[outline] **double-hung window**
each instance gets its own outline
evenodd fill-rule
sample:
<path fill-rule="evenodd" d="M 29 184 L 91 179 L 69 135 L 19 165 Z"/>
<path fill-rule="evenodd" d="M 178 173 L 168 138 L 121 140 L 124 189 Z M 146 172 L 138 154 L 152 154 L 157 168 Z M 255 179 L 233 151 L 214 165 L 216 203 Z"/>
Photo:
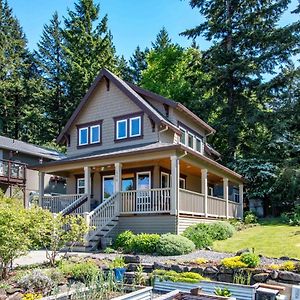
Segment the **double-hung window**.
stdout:
<path fill-rule="evenodd" d="M 181 124 L 181 126 L 179 126 L 179 128 L 181 132 L 180 143 L 200 153 L 203 153 L 203 137 L 195 131 L 184 126 L 184 124 Z"/>
<path fill-rule="evenodd" d="M 184 145 L 186 144 L 186 130 L 180 127 L 181 135 L 180 139 L 180 143 Z"/>
<path fill-rule="evenodd" d="M 84 127 L 79 129 L 79 146 L 88 145 L 89 141 L 87 140 L 89 140 L 88 127 Z"/>
<path fill-rule="evenodd" d="M 83 124 L 78 125 L 78 147 L 85 146 L 87 146 L 101 144 L 101 128 L 102 120 L 94 122 Z"/>
<path fill-rule="evenodd" d="M 135 114 L 131 116 L 117 117 L 115 119 L 115 135 L 116 133 L 115 139 L 116 141 L 121 140 L 134 138 L 141 137 L 142 135 L 142 116 L 140 115 Z"/>
<path fill-rule="evenodd" d="M 77 194 L 84 194 L 85 192 L 85 179 L 83 178 L 78 178 L 77 181 Z"/>

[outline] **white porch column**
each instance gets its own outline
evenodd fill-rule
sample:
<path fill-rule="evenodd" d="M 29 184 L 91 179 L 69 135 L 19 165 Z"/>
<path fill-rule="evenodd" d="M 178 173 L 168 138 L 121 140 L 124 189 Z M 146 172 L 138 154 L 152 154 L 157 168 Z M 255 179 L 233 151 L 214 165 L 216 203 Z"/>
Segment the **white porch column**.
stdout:
<path fill-rule="evenodd" d="M 45 177 L 45 173 L 43 172 L 39 172 L 39 205 L 41 208 L 42 204 L 42 198 L 44 195 L 44 187 Z"/>
<path fill-rule="evenodd" d="M 114 178 L 115 192 L 120 192 L 122 189 L 122 164 L 118 162 L 116 163 L 115 164 L 115 174 Z"/>
<path fill-rule="evenodd" d="M 242 220 L 243 218 L 243 184 L 239 184 L 239 211 L 238 218 L 239 216 Z"/>
<path fill-rule="evenodd" d="M 89 195 L 88 196 L 88 198 L 87 205 L 88 211 L 90 211 L 91 203 L 91 168 L 87 166 L 84 167 L 84 172 L 85 188 L 85 194 Z"/>
<path fill-rule="evenodd" d="M 201 190 L 203 195 L 204 193 L 204 213 L 205 217 L 208 217 L 208 197 L 207 199 L 208 193 L 208 186 L 207 173 L 208 173 L 207 169 L 201 169 Z"/>
<path fill-rule="evenodd" d="M 229 217 L 229 191 L 228 182 L 228 178 L 223 178 L 223 195 L 225 202 L 225 211 L 226 219 L 230 218 Z"/>
<path fill-rule="evenodd" d="M 171 189 L 170 193 L 171 203 L 170 202 L 171 210 L 171 214 L 173 215 L 177 215 L 179 211 L 179 160 L 177 156 L 176 155 L 172 155 L 174 156 L 171 156 Z"/>

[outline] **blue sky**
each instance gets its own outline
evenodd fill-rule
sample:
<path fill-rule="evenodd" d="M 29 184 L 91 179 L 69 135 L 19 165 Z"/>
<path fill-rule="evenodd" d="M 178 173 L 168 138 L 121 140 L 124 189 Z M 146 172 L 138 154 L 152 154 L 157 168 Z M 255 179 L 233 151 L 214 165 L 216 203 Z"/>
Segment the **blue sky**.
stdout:
<path fill-rule="evenodd" d="M 173 40 L 183 46 L 189 46 L 191 41 L 184 37 L 179 36 L 179 33 L 188 28 L 200 23 L 202 19 L 200 15 L 196 10 L 192 10 L 187 0 L 100 0 L 102 1 L 95 0 L 95 2 L 100 2 L 101 16 L 107 13 L 109 20 L 109 27 L 112 31 L 114 44 L 119 55 L 123 55 L 128 59 L 132 54 L 138 44 L 142 48 L 149 47 L 160 29 L 165 26 Z M 49 21 L 54 11 L 57 10 L 61 18 L 67 15 L 67 8 L 74 9 L 74 0 L 8 0 L 9 4 L 13 9 L 14 13 L 20 21 L 28 40 L 28 45 L 30 49 L 35 49 L 43 30 L 43 25 Z M 206 49 L 210 44 L 200 37 L 197 41 L 201 49 Z M 283 24 L 296 20 L 297 16 L 293 16 L 286 14 L 282 21 Z M 298 0 L 292 0 L 292 8 L 296 6 Z"/>

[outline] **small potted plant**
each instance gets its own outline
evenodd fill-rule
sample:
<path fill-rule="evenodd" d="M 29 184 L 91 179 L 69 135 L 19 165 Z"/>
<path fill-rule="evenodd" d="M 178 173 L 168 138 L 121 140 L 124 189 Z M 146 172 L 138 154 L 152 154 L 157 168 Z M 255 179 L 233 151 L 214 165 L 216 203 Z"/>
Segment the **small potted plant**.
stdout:
<path fill-rule="evenodd" d="M 123 281 L 124 276 L 126 269 L 126 265 L 123 257 L 117 257 L 111 262 L 110 267 L 112 269 L 113 269 L 116 281 L 118 282 Z"/>

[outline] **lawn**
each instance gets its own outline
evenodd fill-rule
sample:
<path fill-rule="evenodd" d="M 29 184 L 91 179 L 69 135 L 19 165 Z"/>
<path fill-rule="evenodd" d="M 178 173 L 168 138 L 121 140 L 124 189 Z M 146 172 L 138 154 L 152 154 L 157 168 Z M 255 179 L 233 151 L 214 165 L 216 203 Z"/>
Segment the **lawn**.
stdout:
<path fill-rule="evenodd" d="M 271 222 L 262 222 L 261 225 L 243 230 L 235 233 L 233 237 L 224 241 L 216 241 L 213 246 L 214 250 L 225 252 L 234 252 L 246 248 L 255 248 L 255 253 L 270 257 L 277 257 L 286 256 L 300 259 L 300 227 L 296 227 L 285 225 L 273 221 Z"/>

